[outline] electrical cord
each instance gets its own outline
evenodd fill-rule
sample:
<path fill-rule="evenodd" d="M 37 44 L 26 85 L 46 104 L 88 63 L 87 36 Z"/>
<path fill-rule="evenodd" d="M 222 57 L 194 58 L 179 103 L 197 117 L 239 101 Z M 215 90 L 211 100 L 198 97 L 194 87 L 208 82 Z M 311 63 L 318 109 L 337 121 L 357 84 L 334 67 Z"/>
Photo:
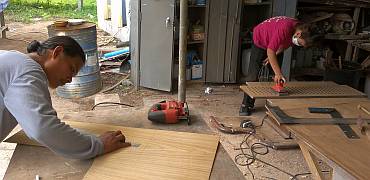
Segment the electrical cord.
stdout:
<path fill-rule="evenodd" d="M 268 65 L 262 65 L 262 66 L 259 71 L 258 76 L 258 81 L 261 82 L 265 82 L 269 81 L 269 70 Z"/>
<path fill-rule="evenodd" d="M 243 140 L 239 145 L 239 149 L 242 153 L 237 154 L 234 159 L 235 163 L 236 163 L 241 166 L 246 166 L 253 179 L 255 179 L 255 176 L 250 167 L 255 161 L 258 161 L 264 164 L 274 168 L 290 176 L 292 180 L 295 180 L 300 176 L 311 174 L 311 173 L 307 172 L 309 173 L 292 174 L 272 164 L 257 158 L 257 155 L 265 155 L 269 153 L 269 148 L 273 148 L 272 147 L 264 143 L 258 142 L 251 145 L 250 145 L 248 141 L 250 137 L 254 136 L 256 133 L 256 129 L 262 127 L 266 118 L 268 118 L 266 114 L 262 119 L 261 124 L 256 126 L 251 125 L 253 126 L 247 127 L 252 129 L 249 133 L 244 136 Z M 244 151 L 245 149 L 249 149 L 250 150 L 250 154 L 249 154 Z M 328 171 L 321 171 L 324 172 L 330 172 Z M 259 149 L 264 149 L 262 150 L 257 150 Z"/>
<path fill-rule="evenodd" d="M 128 104 L 115 102 L 100 102 L 102 103 L 95 104 L 92 108 L 91 110 L 94 110 L 95 108 L 96 107 L 103 104 L 107 104 L 118 105 L 122 105 L 130 107 L 135 107 L 133 106 Z"/>

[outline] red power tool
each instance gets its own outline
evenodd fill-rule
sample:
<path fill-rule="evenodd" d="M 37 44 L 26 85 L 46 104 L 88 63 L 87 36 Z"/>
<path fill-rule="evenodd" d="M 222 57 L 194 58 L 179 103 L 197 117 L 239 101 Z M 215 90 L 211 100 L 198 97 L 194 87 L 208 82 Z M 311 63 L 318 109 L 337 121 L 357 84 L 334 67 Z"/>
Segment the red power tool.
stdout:
<path fill-rule="evenodd" d="M 189 109 L 187 103 L 180 102 L 173 100 L 169 100 L 171 101 L 162 101 L 152 106 L 148 113 L 148 119 L 154 122 L 165 123 L 170 124 L 177 123 L 181 120 L 187 120 L 189 126 L 191 122 L 189 115 Z"/>
<path fill-rule="evenodd" d="M 284 81 L 282 80 L 280 81 L 278 82 L 280 83 L 276 83 L 272 88 L 275 92 L 279 93 L 279 96 L 288 95 L 288 91 L 284 88 Z"/>

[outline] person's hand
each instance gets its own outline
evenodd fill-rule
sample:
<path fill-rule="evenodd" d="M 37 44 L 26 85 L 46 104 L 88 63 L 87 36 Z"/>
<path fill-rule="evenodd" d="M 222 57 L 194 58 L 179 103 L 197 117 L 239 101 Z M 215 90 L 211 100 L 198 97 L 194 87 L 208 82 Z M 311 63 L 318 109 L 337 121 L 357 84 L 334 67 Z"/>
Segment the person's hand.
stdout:
<path fill-rule="evenodd" d="M 277 83 L 281 83 L 279 82 L 285 83 L 286 81 L 286 80 L 283 76 L 282 74 L 276 74 L 274 77 L 274 82 Z"/>
<path fill-rule="evenodd" d="M 267 57 L 263 62 L 264 67 L 265 66 L 269 64 L 269 59 Z"/>
<path fill-rule="evenodd" d="M 119 131 L 109 131 L 99 136 L 104 145 L 104 150 L 103 154 L 105 154 L 116 150 L 122 148 L 131 146 L 131 143 L 126 143 L 125 141 L 125 137 L 122 133 L 122 132 L 118 130 Z"/>

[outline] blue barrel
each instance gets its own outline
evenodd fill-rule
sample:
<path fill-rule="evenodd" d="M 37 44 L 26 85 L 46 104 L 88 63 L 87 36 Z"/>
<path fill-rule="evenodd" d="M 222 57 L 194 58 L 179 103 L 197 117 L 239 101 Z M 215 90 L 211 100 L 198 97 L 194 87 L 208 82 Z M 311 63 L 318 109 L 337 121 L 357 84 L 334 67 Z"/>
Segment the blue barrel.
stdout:
<path fill-rule="evenodd" d="M 102 87 L 102 83 L 101 79 L 99 66 L 98 62 L 97 47 L 97 38 L 96 25 L 92 23 L 86 22 L 80 25 L 61 27 L 56 27 L 52 25 L 47 26 L 48 30 L 49 37 L 60 36 L 69 36 L 75 39 L 83 49 L 86 57 L 86 63 L 80 70 L 76 76 L 72 78 L 72 82 L 64 85 L 57 88 L 57 95 L 61 97 L 68 98 L 80 98 L 89 96 L 94 94 L 100 91 Z"/>

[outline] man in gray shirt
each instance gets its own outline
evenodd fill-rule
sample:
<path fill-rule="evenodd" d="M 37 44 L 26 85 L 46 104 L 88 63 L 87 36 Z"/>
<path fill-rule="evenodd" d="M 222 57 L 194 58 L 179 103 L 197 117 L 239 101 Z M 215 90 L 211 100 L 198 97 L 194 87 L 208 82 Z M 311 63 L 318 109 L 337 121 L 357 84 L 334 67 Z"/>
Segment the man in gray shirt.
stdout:
<path fill-rule="evenodd" d="M 21 126 L 28 137 L 37 141 L 47 147 L 54 152 L 65 157 L 79 159 L 87 159 L 125 147 L 130 146 L 130 143 L 126 143 L 124 135 L 120 131 L 108 132 L 98 137 L 88 134 L 84 134 L 72 128 L 58 119 L 56 111 L 53 109 L 48 87 L 55 88 L 71 81 L 73 76 L 77 74 L 80 68 L 84 65 L 85 57 L 82 49 L 75 40 L 66 36 L 56 36 L 47 40 L 42 43 L 34 41 L 28 46 L 27 50 L 29 54 L 25 54 L 15 51 L 4 51 L 0 50 L 0 143 L 12 130 L 18 124 Z"/>

